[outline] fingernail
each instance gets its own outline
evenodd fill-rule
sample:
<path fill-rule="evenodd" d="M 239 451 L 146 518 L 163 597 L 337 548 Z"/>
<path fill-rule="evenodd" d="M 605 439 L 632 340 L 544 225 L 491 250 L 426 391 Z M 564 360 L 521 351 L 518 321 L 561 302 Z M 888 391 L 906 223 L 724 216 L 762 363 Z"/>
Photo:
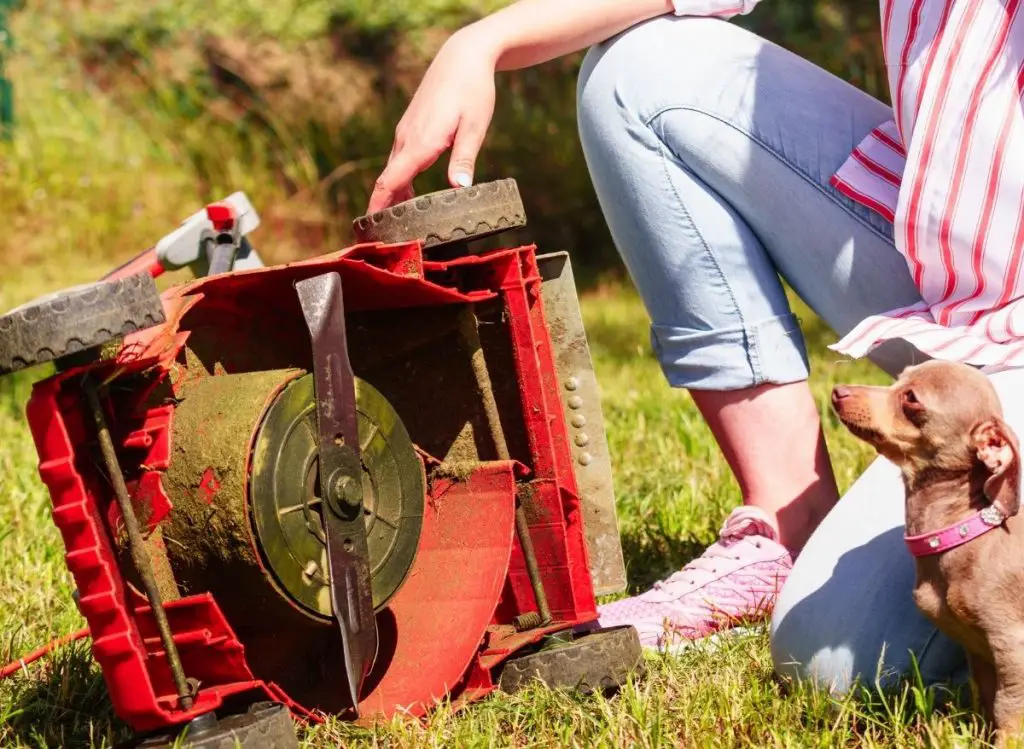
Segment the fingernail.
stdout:
<path fill-rule="evenodd" d="M 466 188 L 472 185 L 472 179 L 470 175 L 465 173 L 460 173 L 455 176 L 455 182 L 459 187 Z"/>

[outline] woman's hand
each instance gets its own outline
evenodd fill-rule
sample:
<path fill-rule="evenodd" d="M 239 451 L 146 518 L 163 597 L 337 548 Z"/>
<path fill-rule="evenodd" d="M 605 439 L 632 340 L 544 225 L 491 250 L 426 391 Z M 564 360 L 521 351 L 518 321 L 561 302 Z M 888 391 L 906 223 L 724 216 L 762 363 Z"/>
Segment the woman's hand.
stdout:
<path fill-rule="evenodd" d="M 371 213 L 412 197 L 412 179 L 435 162 L 446 149 L 453 149 L 447 176 L 452 187 L 472 185 L 474 166 L 493 114 L 495 102 L 494 72 L 528 67 L 579 50 L 606 39 L 646 19 L 674 11 L 672 0 L 520 0 L 456 32 L 436 55 L 398 127 L 389 162 L 377 181 L 367 210 Z M 716 5 L 730 5 L 729 0 L 693 0 L 706 11 L 720 12 Z"/>
<path fill-rule="evenodd" d="M 375 184 L 368 210 L 372 213 L 412 197 L 412 179 L 431 165 L 448 149 L 452 150 L 448 171 L 448 180 L 453 187 L 467 187 L 472 184 L 476 160 L 492 118 L 495 104 L 495 56 L 465 29 L 451 37 L 431 63 L 407 110 L 396 128 L 394 144 L 387 165 Z"/>

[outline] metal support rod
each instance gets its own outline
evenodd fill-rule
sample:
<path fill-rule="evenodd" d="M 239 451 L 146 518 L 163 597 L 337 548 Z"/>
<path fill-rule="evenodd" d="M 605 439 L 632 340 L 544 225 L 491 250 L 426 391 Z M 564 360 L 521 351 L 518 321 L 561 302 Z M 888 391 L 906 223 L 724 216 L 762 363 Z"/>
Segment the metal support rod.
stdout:
<path fill-rule="evenodd" d="M 231 271 L 237 255 L 238 247 L 234 244 L 220 241 L 220 237 L 212 236 L 203 239 L 205 252 L 208 262 L 207 276 L 211 276 L 223 274 Z"/>
<path fill-rule="evenodd" d="M 112 483 L 128 537 L 128 543 L 134 565 L 144 587 L 168 660 L 177 692 L 183 709 L 190 709 L 193 704 L 193 695 L 181 663 L 153 572 L 151 562 L 144 548 L 142 534 L 129 495 L 93 379 L 86 375 L 83 387 L 96 429 L 103 458 Z"/>
<path fill-rule="evenodd" d="M 470 355 L 471 364 L 478 389 L 482 398 L 489 431 L 499 459 L 504 460 L 512 460 L 500 421 L 499 413 L 479 336 L 478 321 L 472 305 L 468 305 L 460 315 L 460 334 Z M 552 619 L 528 525 L 525 511 L 517 495 L 515 515 L 515 526 L 530 583 L 537 603 L 540 616 L 540 625 L 547 625 Z"/>

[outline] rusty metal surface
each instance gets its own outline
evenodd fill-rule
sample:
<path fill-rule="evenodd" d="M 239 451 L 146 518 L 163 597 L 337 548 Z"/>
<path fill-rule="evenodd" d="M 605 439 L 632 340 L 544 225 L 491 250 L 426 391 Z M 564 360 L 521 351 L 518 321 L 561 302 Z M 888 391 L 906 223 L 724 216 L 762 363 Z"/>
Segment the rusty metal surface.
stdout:
<path fill-rule="evenodd" d="M 621 592 L 626 589 L 626 576 L 617 519 L 612 472 L 601 404 L 600 390 L 593 367 L 579 306 L 574 279 L 568 253 L 560 252 L 537 257 L 542 280 L 542 298 L 559 378 L 559 390 L 566 420 L 575 473 L 581 496 L 585 531 L 593 584 L 597 596 Z"/>

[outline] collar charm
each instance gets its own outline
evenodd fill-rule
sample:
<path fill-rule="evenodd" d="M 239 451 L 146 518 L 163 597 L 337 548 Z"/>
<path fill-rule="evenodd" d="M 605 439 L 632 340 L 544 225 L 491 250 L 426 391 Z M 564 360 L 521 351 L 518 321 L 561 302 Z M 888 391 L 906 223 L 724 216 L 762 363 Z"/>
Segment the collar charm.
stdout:
<path fill-rule="evenodd" d="M 1005 519 L 1005 517 L 1001 511 L 994 505 L 990 505 L 981 510 L 980 515 L 983 522 L 990 526 L 997 526 L 1002 524 Z"/>

